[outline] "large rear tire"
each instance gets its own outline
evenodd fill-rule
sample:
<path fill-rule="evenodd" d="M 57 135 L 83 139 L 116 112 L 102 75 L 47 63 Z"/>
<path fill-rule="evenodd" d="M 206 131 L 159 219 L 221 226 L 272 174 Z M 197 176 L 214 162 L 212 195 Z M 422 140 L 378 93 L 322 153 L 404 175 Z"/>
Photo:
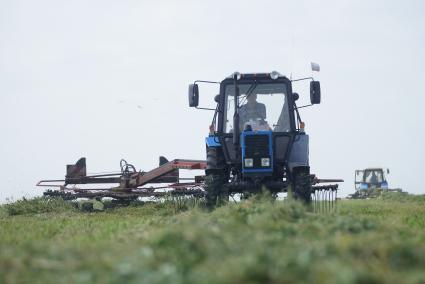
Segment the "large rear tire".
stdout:
<path fill-rule="evenodd" d="M 312 188 L 310 179 L 310 175 L 308 172 L 304 171 L 300 171 L 300 172 L 295 173 L 293 184 L 293 194 L 295 199 L 303 202 L 306 204 L 310 204 L 312 200 L 311 194 L 312 192 Z"/>

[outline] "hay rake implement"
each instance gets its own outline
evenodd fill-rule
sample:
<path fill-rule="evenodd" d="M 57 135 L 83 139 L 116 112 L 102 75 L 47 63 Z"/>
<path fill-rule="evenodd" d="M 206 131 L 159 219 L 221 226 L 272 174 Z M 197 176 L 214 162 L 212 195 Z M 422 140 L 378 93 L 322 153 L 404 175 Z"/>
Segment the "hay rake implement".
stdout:
<path fill-rule="evenodd" d="M 204 196 L 203 183 L 203 176 L 197 176 L 193 178 L 184 178 L 180 177 L 180 170 L 201 170 L 205 169 L 206 165 L 205 161 L 195 160 L 186 160 L 178 159 L 170 161 L 163 157 L 160 157 L 160 165 L 156 168 L 147 172 L 141 171 L 137 171 L 135 167 L 124 160 L 120 160 L 120 165 L 121 171 L 117 173 L 101 174 L 97 175 L 87 175 L 86 162 L 86 158 L 80 158 L 76 164 L 66 166 L 67 173 L 65 179 L 47 180 L 42 180 L 37 183 L 37 186 L 50 188 L 43 194 L 47 196 L 60 196 L 67 200 L 82 198 L 95 198 L 97 199 L 107 197 L 122 200 L 134 200 L 140 197 L 158 198 L 168 196 L 180 196 L 184 195 L 199 196 Z M 109 184 L 114 184 L 117 186 L 106 186 Z"/>
<path fill-rule="evenodd" d="M 86 158 L 81 158 L 74 164 L 66 166 L 66 174 L 65 179 L 42 180 L 37 183 L 37 186 L 48 188 L 43 194 L 46 196 L 56 197 L 60 197 L 66 200 L 74 200 L 80 198 L 85 198 L 101 200 L 103 198 L 110 198 L 120 201 L 126 202 L 136 200 L 140 198 L 147 198 L 151 200 L 169 197 L 180 197 L 185 196 L 197 198 L 205 198 L 206 194 L 205 175 L 199 175 L 192 178 L 186 178 L 180 177 L 180 170 L 205 170 L 207 162 L 200 160 L 178 159 L 170 161 L 163 157 L 160 157 L 160 163 L 158 167 L 150 171 L 137 171 L 135 167 L 124 160 L 120 161 L 121 172 L 102 174 L 87 175 Z M 325 183 L 338 182 L 343 181 L 338 179 L 319 179 L 311 174 L 312 194 L 312 203 L 313 207 L 316 212 L 327 211 L 333 210 L 336 206 L 336 200 L 338 185 L 336 184 L 316 185 Z M 284 188 L 271 190 L 275 193 L 287 192 L 288 189 L 286 185 Z M 116 186 L 107 186 L 112 184 Z M 231 195 L 233 193 L 228 190 Z"/>

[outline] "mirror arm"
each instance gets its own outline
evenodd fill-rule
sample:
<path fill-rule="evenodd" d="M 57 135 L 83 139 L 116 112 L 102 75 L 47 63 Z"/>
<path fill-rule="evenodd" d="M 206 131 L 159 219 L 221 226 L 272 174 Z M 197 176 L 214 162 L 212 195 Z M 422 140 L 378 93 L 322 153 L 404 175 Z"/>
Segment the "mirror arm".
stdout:
<path fill-rule="evenodd" d="M 313 106 L 313 104 L 308 104 L 310 105 L 306 105 L 298 107 L 296 108 L 298 109 L 308 107 Z"/>
<path fill-rule="evenodd" d="M 197 80 L 193 82 L 195 83 L 193 84 L 200 83 L 207 83 L 220 84 L 220 82 L 212 81 L 201 80 Z"/>
<path fill-rule="evenodd" d="M 302 122 L 298 109 L 298 108 L 295 102 L 294 103 L 294 109 L 296 114 L 297 122 L 297 127 L 299 130 L 300 126 L 299 124 Z"/>
<path fill-rule="evenodd" d="M 314 81 L 314 78 L 312 77 L 307 77 L 303 78 L 291 80 L 291 82 L 295 82 L 305 80 L 309 80 Z"/>
<path fill-rule="evenodd" d="M 216 107 L 212 122 L 211 121 L 211 125 L 212 125 L 216 126 L 217 116 L 220 111 L 219 112 L 219 107 L 217 104 L 217 107 Z"/>
<path fill-rule="evenodd" d="M 216 111 L 216 109 L 208 108 L 199 107 L 195 107 L 196 109 L 205 110 L 209 110 Z"/>

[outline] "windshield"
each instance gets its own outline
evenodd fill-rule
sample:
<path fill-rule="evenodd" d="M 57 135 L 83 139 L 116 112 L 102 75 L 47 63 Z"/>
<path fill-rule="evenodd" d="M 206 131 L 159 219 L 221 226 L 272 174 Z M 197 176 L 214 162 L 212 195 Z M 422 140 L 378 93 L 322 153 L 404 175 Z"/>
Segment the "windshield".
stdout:
<path fill-rule="evenodd" d="M 382 183 L 384 180 L 383 175 L 383 171 L 381 170 L 365 170 L 364 175 L 364 181 L 367 183 Z"/>
<path fill-rule="evenodd" d="M 254 83 L 239 84 L 239 108 L 240 122 L 239 127 L 241 131 L 245 129 L 260 130 L 271 130 L 277 132 L 286 132 L 290 131 L 289 110 L 287 100 L 287 86 L 283 83 L 262 83 L 252 82 Z M 225 89 L 226 106 L 225 119 L 225 132 L 229 133 L 233 131 L 234 97 L 234 85 L 228 85 Z"/>

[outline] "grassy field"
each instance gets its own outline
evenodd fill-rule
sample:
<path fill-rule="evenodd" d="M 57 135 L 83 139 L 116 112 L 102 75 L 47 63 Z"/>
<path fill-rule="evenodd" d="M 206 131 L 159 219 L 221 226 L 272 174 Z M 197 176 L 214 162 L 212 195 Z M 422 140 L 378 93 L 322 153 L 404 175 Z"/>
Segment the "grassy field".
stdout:
<path fill-rule="evenodd" d="M 60 200 L 37 199 L 0 206 L 0 283 L 273 283 L 425 283 L 425 196 L 388 195 L 381 199 L 371 200 L 349 200 L 338 202 L 338 211 L 333 213 L 311 213 L 301 205 L 293 202 L 271 202 L 266 198 L 249 200 L 236 204 L 230 204 L 209 212 L 190 200 L 186 202 L 167 202 L 110 209 L 100 212 L 83 212 Z"/>

